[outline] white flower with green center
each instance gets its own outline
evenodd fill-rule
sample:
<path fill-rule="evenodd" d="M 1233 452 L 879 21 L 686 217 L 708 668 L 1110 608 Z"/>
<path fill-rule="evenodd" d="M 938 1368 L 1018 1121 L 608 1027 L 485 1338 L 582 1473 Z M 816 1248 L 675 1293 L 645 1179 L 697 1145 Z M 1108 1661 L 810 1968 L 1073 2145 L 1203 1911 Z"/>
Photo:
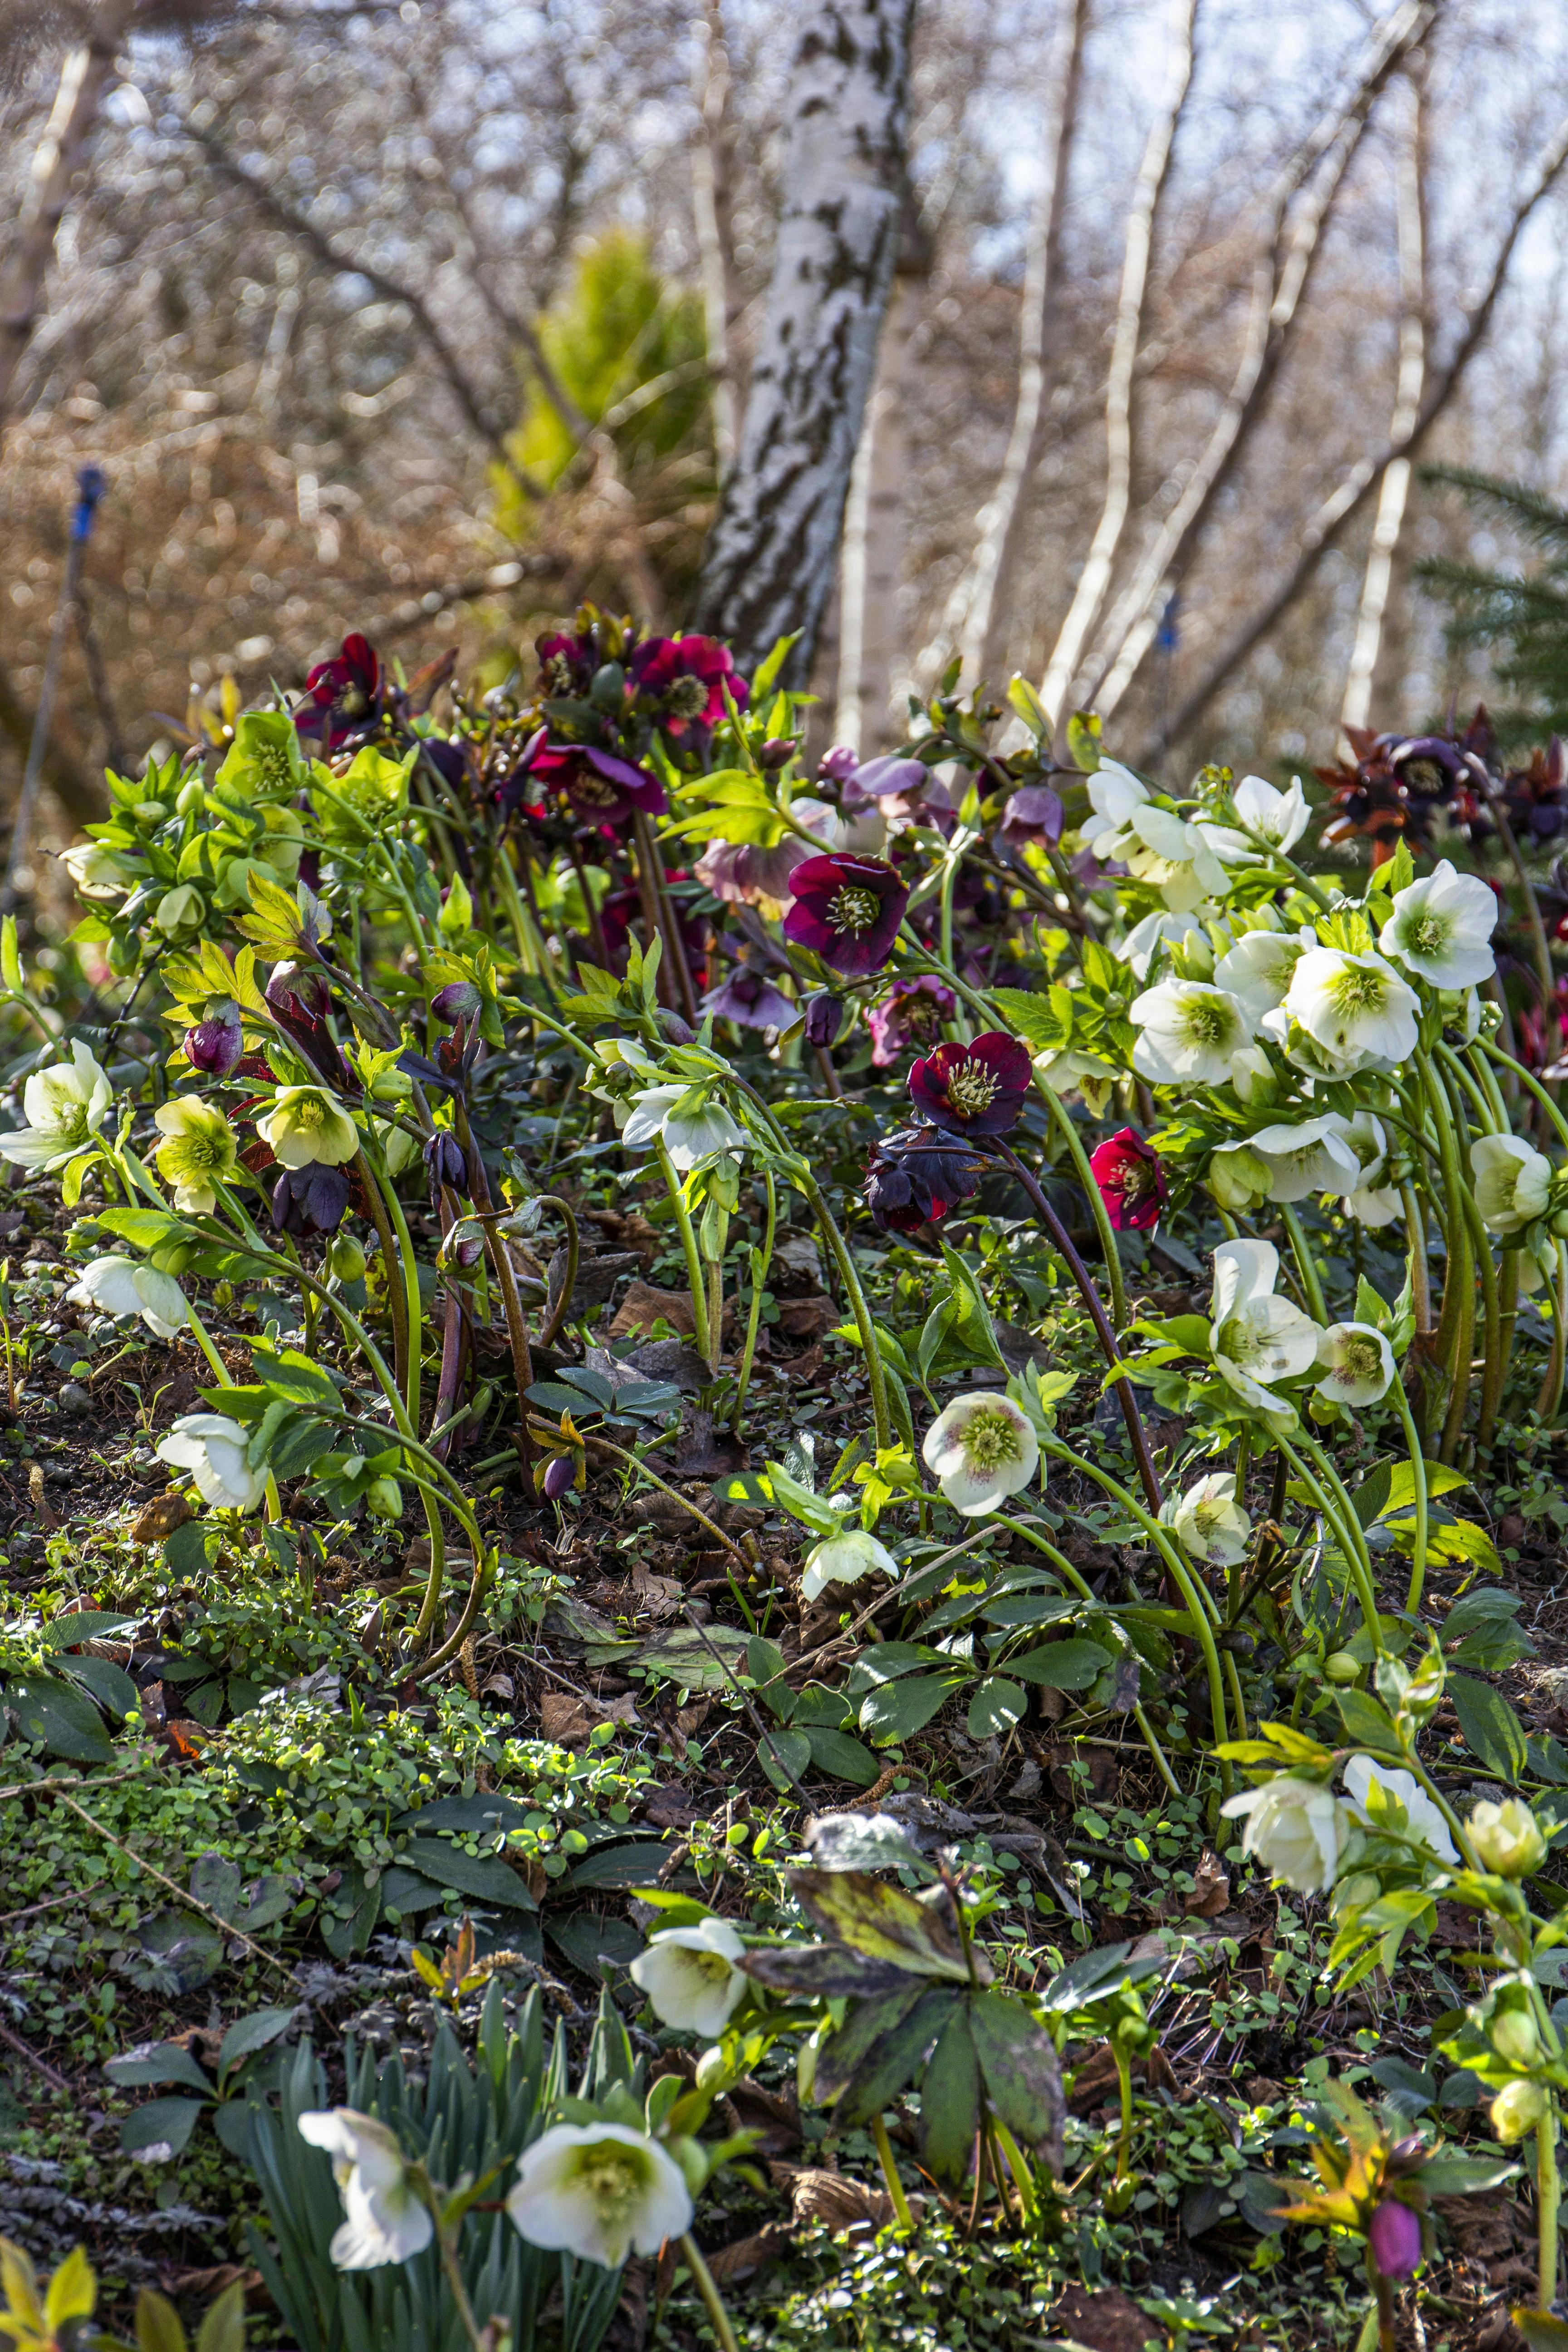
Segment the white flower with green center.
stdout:
<path fill-rule="evenodd" d="M 1449 860 L 1442 859 L 1429 876 L 1420 877 L 1394 895 L 1389 918 L 1378 938 L 1383 955 L 1396 959 L 1441 991 L 1458 991 L 1483 984 L 1495 971 L 1495 957 L 1489 942 L 1498 919 L 1500 902 L 1489 886 L 1479 877 L 1458 874 Z"/>
<path fill-rule="evenodd" d="M 1133 812 L 1121 854 L 1131 874 L 1159 888 L 1166 906 L 1174 913 L 1191 910 L 1209 897 L 1223 894 L 1226 886 L 1224 869 L 1198 824 L 1189 823 L 1172 812 L 1146 803 Z"/>
<path fill-rule="evenodd" d="M 330 2155 L 346 2217 L 331 2242 L 330 2257 L 340 2271 L 362 2271 L 405 2262 L 429 2246 L 435 2231 L 432 2215 L 413 2178 L 409 2162 L 392 2130 L 374 2117 L 348 2107 L 303 2113 L 297 2121 L 300 2137 Z"/>
<path fill-rule="evenodd" d="M 526 2149 L 519 2162 L 519 2179 L 505 2200 L 508 2214 L 525 2242 L 550 2250 L 558 2250 L 615 2270 L 633 2253 L 652 2256 L 667 2240 L 685 2236 L 693 2218 L 693 2202 L 679 2168 L 663 2147 L 635 2129 L 611 2123 L 553 2126 Z"/>
<path fill-rule="evenodd" d="M 89 1263 L 67 1296 L 69 1303 L 90 1307 L 121 1320 L 139 1316 L 160 1339 L 170 1339 L 189 1321 L 185 1296 L 174 1277 L 125 1255 L 110 1255 Z"/>
<path fill-rule="evenodd" d="M 1287 856 L 1308 828 L 1310 812 L 1299 777 L 1284 793 L 1260 777 L 1246 776 L 1236 785 L 1232 798 L 1240 828 L 1205 823 L 1203 829 L 1213 849 L 1226 863 L 1254 864 L 1267 856 L 1269 849 Z"/>
<path fill-rule="evenodd" d="M 1331 1403 L 1357 1407 L 1376 1402 L 1385 1394 L 1397 1372 L 1389 1339 L 1373 1326 L 1353 1322 L 1331 1325 L 1322 1332 L 1317 1360 L 1324 1374 L 1315 1384 L 1317 1393 Z"/>
<path fill-rule="evenodd" d="M 1266 1414 L 1293 1417 L 1294 1407 L 1274 1393 L 1270 1384 L 1305 1373 L 1316 1361 L 1321 1328 L 1290 1301 L 1273 1295 L 1279 1270 L 1279 1254 L 1271 1244 L 1248 1239 L 1222 1244 L 1214 1253 L 1215 1275 L 1210 1339 L 1215 1369 L 1248 1406 Z"/>
<path fill-rule="evenodd" d="M 1259 929 L 1246 932 L 1215 965 L 1215 982 L 1238 999 L 1255 1026 L 1267 1013 L 1283 1003 L 1298 963 L 1316 936 L 1307 930 L 1285 931 Z"/>
<path fill-rule="evenodd" d="M 1343 1781 L 1352 1817 L 1369 1828 L 1397 1827 L 1384 1809 L 1391 1799 L 1404 1811 L 1403 1833 L 1429 1848 L 1442 1861 L 1457 1864 L 1459 1858 L 1442 1812 L 1411 1772 L 1375 1761 L 1363 1754 L 1352 1757 L 1344 1767 Z M 1376 1814 L 1368 1802 L 1375 1790 L 1379 1801 Z"/>
<path fill-rule="evenodd" d="M 808 1601 L 818 1598 L 829 1583 L 853 1583 L 873 1571 L 898 1577 L 897 1563 L 884 1547 L 868 1531 L 848 1528 L 816 1543 L 805 1560 L 801 1582 L 802 1596 Z"/>
<path fill-rule="evenodd" d="M 958 1398 L 942 1411 L 925 1435 L 923 1460 L 936 1476 L 944 1498 L 963 1516 L 977 1516 L 995 1510 L 1007 1496 L 1026 1487 L 1040 1465 L 1037 1430 L 1020 1407 L 998 1391 L 981 1391 Z"/>
<path fill-rule="evenodd" d="M 20 1131 L 0 1135 L 0 1157 L 25 1167 L 47 1171 L 58 1171 L 93 1140 L 110 1108 L 113 1094 L 108 1076 L 86 1045 L 78 1041 L 71 1046 L 71 1059 L 31 1075 L 23 1089 L 23 1107 L 26 1124 Z"/>
<path fill-rule="evenodd" d="M 1220 1809 L 1226 1817 L 1243 1821 L 1243 1852 L 1258 1860 L 1276 1878 L 1300 1893 L 1323 1893 L 1335 1883 L 1342 1843 L 1341 1806 L 1330 1788 L 1283 1774 L 1225 1802 Z"/>
<path fill-rule="evenodd" d="M 159 1457 L 172 1465 L 189 1472 L 205 1500 L 214 1507 L 228 1507 L 246 1514 L 258 1507 L 266 1490 L 266 1471 L 251 1467 L 247 1457 L 250 1433 L 226 1414 L 205 1412 L 180 1417 L 156 1449 Z"/>
<path fill-rule="evenodd" d="M 1491 1231 L 1505 1234 L 1520 1232 L 1544 1212 L 1553 1175 L 1551 1161 L 1520 1136 L 1486 1135 L 1472 1142 L 1470 1155 L 1476 1201 L 1484 1222 Z"/>
<path fill-rule="evenodd" d="M 1210 983 L 1171 978 L 1141 993 L 1132 1003 L 1129 1016 L 1140 1031 L 1131 1057 L 1137 1074 L 1157 1084 L 1218 1085 L 1229 1076 L 1232 1055 L 1250 1042 L 1253 1028 L 1237 997 Z"/>
<path fill-rule="evenodd" d="M 1161 947 L 1189 946 L 1204 941 L 1204 934 L 1189 913 L 1176 914 L 1157 911 L 1142 919 L 1110 951 L 1126 963 L 1139 982 L 1144 981 L 1154 955 Z"/>
<path fill-rule="evenodd" d="M 174 1189 L 176 1208 L 190 1214 L 210 1215 L 217 1204 L 216 1183 L 229 1181 L 237 1167 L 237 1141 L 220 1106 L 193 1095 L 175 1097 L 157 1108 L 153 1118 L 164 1139 L 154 1151 L 154 1161 L 164 1181 Z"/>
<path fill-rule="evenodd" d="M 295 1170 L 313 1164 L 342 1166 L 354 1158 L 360 1147 L 360 1137 L 354 1122 L 334 1095 L 321 1086 L 289 1086 L 279 1090 L 269 1110 L 257 1119 L 258 1133 L 268 1144 L 280 1166 Z"/>
<path fill-rule="evenodd" d="M 1178 1498 L 1167 1498 L 1159 1514 L 1192 1558 L 1216 1566 L 1231 1566 L 1245 1559 L 1251 1532 L 1251 1517 L 1237 1500 L 1236 1479 L 1231 1472 L 1207 1475 Z"/>
<path fill-rule="evenodd" d="M 1407 1059 L 1416 1045 L 1419 1002 L 1413 991 L 1382 958 L 1318 946 L 1306 950 L 1295 966 L 1282 1008 L 1326 1054 L 1342 1066 L 1364 1066 L 1373 1060 L 1393 1066 Z"/>
<path fill-rule="evenodd" d="M 633 1096 L 620 1140 L 628 1149 L 645 1149 L 661 1137 L 674 1166 L 684 1172 L 721 1152 L 737 1153 L 744 1150 L 747 1137 L 721 1102 L 710 1097 L 704 1089 L 679 1082 L 648 1087 Z"/>
<path fill-rule="evenodd" d="M 1134 774 L 1116 761 L 1106 761 L 1086 780 L 1092 817 L 1082 829 L 1093 856 L 1103 861 L 1121 856 L 1127 829 L 1136 813 L 1149 803 L 1149 790 Z"/>
<path fill-rule="evenodd" d="M 1387 1138 L 1382 1123 L 1372 1112 L 1360 1108 L 1351 1119 L 1340 1122 L 1345 1139 L 1358 1158 L 1359 1172 L 1356 1183 L 1341 1200 L 1344 1213 L 1368 1228 L 1379 1228 L 1395 1222 L 1405 1212 L 1399 1189 L 1384 1183 L 1387 1169 Z"/>
<path fill-rule="evenodd" d="M 1342 1134 L 1346 1122 L 1336 1114 L 1324 1114 L 1314 1119 L 1273 1125 L 1258 1131 L 1250 1139 L 1250 1150 L 1263 1160 L 1269 1171 L 1268 1198 L 1282 1204 L 1291 1204 L 1315 1192 L 1342 1192 L 1358 1177 L 1360 1162 Z"/>
<path fill-rule="evenodd" d="M 695 2032 L 711 2040 L 721 2035 L 746 1990 L 748 1979 L 737 1964 L 746 1949 L 741 1935 L 726 1922 L 711 1916 L 689 1927 L 656 1932 L 628 1970 L 634 1983 L 646 1994 L 663 2026 Z"/>
<path fill-rule="evenodd" d="M 1219 1207 L 1233 1214 L 1246 1214 L 1268 1198 L 1273 1179 L 1272 1166 L 1246 1142 L 1217 1147 L 1212 1155 L 1207 1181 L 1211 1192 Z"/>

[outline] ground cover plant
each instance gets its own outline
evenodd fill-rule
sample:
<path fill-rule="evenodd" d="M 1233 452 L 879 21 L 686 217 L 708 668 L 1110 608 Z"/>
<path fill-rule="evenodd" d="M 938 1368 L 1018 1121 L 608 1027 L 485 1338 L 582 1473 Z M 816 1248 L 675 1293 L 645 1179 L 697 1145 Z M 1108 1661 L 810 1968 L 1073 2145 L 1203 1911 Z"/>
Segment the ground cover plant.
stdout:
<path fill-rule="evenodd" d="M 1207 770 L 1173 795 L 1110 757 L 1089 713 L 1052 738 L 1021 683 L 1000 708 L 950 676 L 891 755 L 806 754 L 807 705 L 707 637 L 663 638 L 588 607 L 499 688 L 470 695 L 444 663 L 408 677 L 354 635 L 296 702 L 218 699 L 68 856 L 87 910 L 68 942 L 0 937 L 13 1106 L 3 1240 L 5 1842 L 1 2214 L 6 2342 L 137 2341 L 408 2347 L 1206 2342 L 1561 2346 L 1559 2117 L 1568 2082 L 1559 1454 L 1568 1314 L 1567 1013 L 1554 961 L 1559 758 L 1507 769 L 1486 729 L 1352 740 L 1356 761 L 1304 784 Z"/>

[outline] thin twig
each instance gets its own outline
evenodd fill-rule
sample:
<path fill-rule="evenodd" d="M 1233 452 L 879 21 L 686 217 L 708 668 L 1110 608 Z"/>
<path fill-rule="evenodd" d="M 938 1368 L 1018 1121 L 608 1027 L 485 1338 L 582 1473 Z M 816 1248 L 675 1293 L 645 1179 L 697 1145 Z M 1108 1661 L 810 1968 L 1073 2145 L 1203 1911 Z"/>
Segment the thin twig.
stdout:
<path fill-rule="evenodd" d="M 0 2023 L 0 2042 L 30 2064 L 55 2091 L 71 2096 L 71 2086 L 18 2035 L 4 2023 Z"/>
<path fill-rule="evenodd" d="M 795 1791 L 804 1811 L 810 1812 L 813 1807 L 802 1785 L 784 1759 L 754 1702 L 687 1603 L 683 1605 L 684 1612 L 692 1629 L 721 1669 L 744 1706 L 761 1742 L 766 1746 L 780 1770 Z"/>
<path fill-rule="evenodd" d="M 224 1937 L 239 1942 L 251 1954 L 293 1984 L 292 1969 L 223 1916 L 174 1881 L 140 1853 L 136 1852 L 98 1821 L 62 1785 L 52 1792 L 90 1829 L 128 1857 L 134 1864 L 167 1889 L 184 1907 L 196 1911 L 220 1930 Z"/>

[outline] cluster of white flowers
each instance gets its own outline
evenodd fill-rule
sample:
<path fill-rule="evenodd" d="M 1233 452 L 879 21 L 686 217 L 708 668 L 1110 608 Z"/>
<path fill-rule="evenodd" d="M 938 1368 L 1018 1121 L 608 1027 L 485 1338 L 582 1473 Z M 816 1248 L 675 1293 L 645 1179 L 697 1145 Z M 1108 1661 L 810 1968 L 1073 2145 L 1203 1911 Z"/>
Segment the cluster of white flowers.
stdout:
<path fill-rule="evenodd" d="M 1215 1369 L 1245 1404 L 1283 1430 L 1294 1423 L 1295 1407 L 1279 1387 L 1317 1370 L 1316 1391 L 1329 1402 L 1355 1408 L 1374 1402 L 1386 1394 L 1397 1372 L 1388 1339 L 1376 1327 L 1354 1321 L 1322 1327 L 1291 1301 L 1278 1295 L 1279 1253 L 1271 1243 L 1249 1239 L 1226 1243 L 1214 1252 L 1215 1276 L 1211 1306 L 1210 1348 Z"/>

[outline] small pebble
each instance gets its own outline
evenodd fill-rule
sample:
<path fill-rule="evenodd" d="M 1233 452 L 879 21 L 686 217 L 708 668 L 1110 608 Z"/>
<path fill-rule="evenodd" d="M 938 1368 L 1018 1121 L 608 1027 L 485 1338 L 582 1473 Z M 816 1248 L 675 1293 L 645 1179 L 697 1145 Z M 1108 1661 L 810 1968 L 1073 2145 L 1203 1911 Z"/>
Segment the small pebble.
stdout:
<path fill-rule="evenodd" d="M 75 1380 L 64 1381 L 58 1392 L 58 1403 L 62 1411 L 69 1414 L 79 1416 L 92 1411 L 92 1400 L 87 1388 Z"/>

